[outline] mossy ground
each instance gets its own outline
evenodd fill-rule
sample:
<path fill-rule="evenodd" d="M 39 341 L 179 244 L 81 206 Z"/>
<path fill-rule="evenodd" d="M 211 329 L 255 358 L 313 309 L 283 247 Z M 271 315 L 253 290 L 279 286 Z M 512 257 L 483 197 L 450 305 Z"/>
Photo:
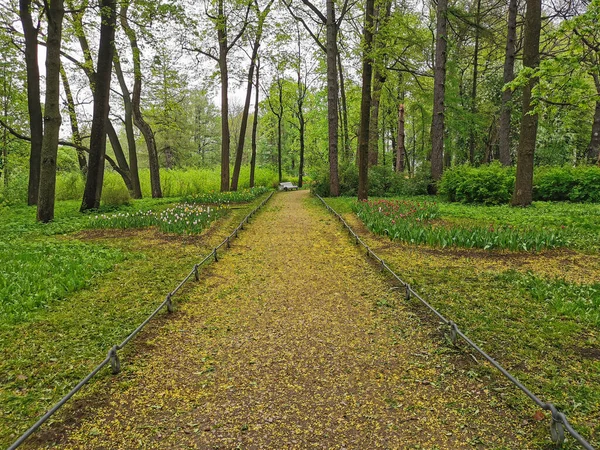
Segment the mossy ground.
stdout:
<path fill-rule="evenodd" d="M 345 232 L 319 204 L 303 191 L 276 195 L 220 260 L 203 271 L 200 283 L 190 286 L 178 300 L 175 313 L 152 324 L 123 355 L 123 373 L 99 379 L 66 408 L 28 444 L 32 447 L 65 448 L 291 448 L 522 449 L 547 448 L 546 423 L 535 421 L 528 411 L 515 410 L 507 399 L 515 393 L 465 354 L 447 345 L 439 326 L 412 304 L 406 304 L 384 274 L 378 272 L 350 242 Z M 162 255 L 163 265 L 172 265 L 176 251 Z"/>

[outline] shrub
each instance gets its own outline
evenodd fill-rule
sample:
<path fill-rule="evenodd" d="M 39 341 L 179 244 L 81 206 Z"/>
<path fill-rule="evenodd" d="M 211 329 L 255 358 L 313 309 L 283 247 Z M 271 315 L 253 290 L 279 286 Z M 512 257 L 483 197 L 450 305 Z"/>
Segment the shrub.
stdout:
<path fill-rule="evenodd" d="M 105 178 L 102 192 L 101 201 L 102 205 L 112 207 L 130 204 L 131 198 L 127 189 L 123 182 L 121 180 L 117 181 L 110 178 Z"/>
<path fill-rule="evenodd" d="M 10 206 L 20 204 L 27 204 L 28 186 L 28 174 L 24 171 L 20 171 L 14 170 L 9 177 L 9 182 L 8 187 L 0 186 L 0 206 Z"/>
<path fill-rule="evenodd" d="M 80 171 L 72 171 L 70 172 L 62 172 L 57 175 L 56 194 L 56 200 L 73 200 L 82 198 L 85 183 L 85 179 Z"/>
<path fill-rule="evenodd" d="M 537 169 L 534 175 L 534 196 L 535 200 L 552 201 L 593 202 L 600 202 L 600 167 L 596 166 L 563 166 L 561 167 L 550 167 Z"/>
<path fill-rule="evenodd" d="M 565 166 L 563 167 L 541 167 L 534 171 L 534 199 L 538 200 L 553 201 L 565 201 L 569 200 L 569 195 L 576 183 L 574 172 L 572 167 Z"/>
<path fill-rule="evenodd" d="M 568 198 L 574 202 L 600 202 L 600 166 L 584 166 L 582 167 L 578 167 L 573 170 L 576 175 L 576 183 Z"/>
<path fill-rule="evenodd" d="M 489 165 L 476 168 L 465 165 L 452 167 L 445 172 L 438 186 L 440 195 L 452 202 L 473 203 L 479 203 L 491 205 L 506 203 L 510 200 L 514 186 L 514 170 L 510 168 L 506 168 L 495 162 Z"/>
<path fill-rule="evenodd" d="M 427 187 L 430 182 L 429 174 L 420 171 L 414 178 L 406 178 L 406 173 L 395 173 L 390 166 L 374 166 L 369 169 L 369 181 L 368 192 L 369 196 L 375 196 L 379 197 L 401 195 L 425 195 L 427 192 Z M 358 168 L 353 164 L 340 167 L 339 173 L 340 191 L 340 196 L 356 196 L 358 189 Z M 313 174 L 313 181 L 311 184 L 311 192 L 323 196 L 329 196 L 329 175 L 328 168 L 323 167 Z"/>
<path fill-rule="evenodd" d="M 197 195 L 184 197 L 182 200 L 187 203 L 202 204 L 217 204 L 240 203 L 250 202 L 259 196 L 269 191 L 269 188 L 265 187 L 254 187 L 254 188 L 235 191 L 222 192 L 214 191 Z"/>

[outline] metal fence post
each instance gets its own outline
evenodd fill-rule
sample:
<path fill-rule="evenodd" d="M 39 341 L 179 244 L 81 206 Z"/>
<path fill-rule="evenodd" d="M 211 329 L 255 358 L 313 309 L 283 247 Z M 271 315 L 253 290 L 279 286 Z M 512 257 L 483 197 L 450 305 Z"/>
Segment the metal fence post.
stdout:
<path fill-rule="evenodd" d="M 111 366 L 111 370 L 113 375 L 120 373 L 121 369 L 120 360 L 117 353 L 118 348 L 115 344 L 109 351 L 108 355 L 109 357 L 109 361 Z"/>

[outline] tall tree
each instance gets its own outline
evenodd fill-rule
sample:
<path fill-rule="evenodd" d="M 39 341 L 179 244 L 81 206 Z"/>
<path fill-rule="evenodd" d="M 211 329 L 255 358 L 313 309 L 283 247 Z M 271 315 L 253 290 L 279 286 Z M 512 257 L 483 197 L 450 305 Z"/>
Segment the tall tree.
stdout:
<path fill-rule="evenodd" d="M 363 41 L 364 49 L 362 69 L 362 85 L 361 108 L 358 154 L 359 182 L 358 191 L 358 200 L 366 200 L 368 196 L 368 171 L 369 129 L 371 114 L 371 87 L 373 72 L 372 67 L 373 63 L 372 54 L 374 15 L 374 6 L 375 0 L 366 0 L 365 9 L 365 21 L 363 35 Z"/>
<path fill-rule="evenodd" d="M 447 50 L 447 20 L 448 4 L 447 0 L 438 0 L 436 11 L 435 65 L 434 68 L 434 88 L 433 111 L 431 130 L 432 147 L 431 156 L 431 173 L 434 183 L 442 178 L 444 159 L 445 104 L 444 106 L 445 94 Z M 436 190 L 435 183 L 432 187 L 434 191 Z"/>
<path fill-rule="evenodd" d="M 405 109 L 404 104 L 400 104 L 398 111 L 398 130 L 396 158 L 395 169 L 396 167 L 396 172 L 404 172 L 405 168 L 405 156 L 406 152 L 405 143 Z"/>
<path fill-rule="evenodd" d="M 270 0 L 264 9 L 261 11 L 257 0 L 254 0 L 254 8 L 256 15 L 257 22 L 254 40 L 252 44 L 252 52 L 250 60 L 250 65 L 248 73 L 246 95 L 240 127 L 238 143 L 236 151 L 236 157 L 234 166 L 234 170 L 231 182 L 231 190 L 236 191 L 238 187 L 239 178 L 241 167 L 249 112 L 254 74 L 258 52 L 263 34 L 264 23 L 269 13 L 274 0 Z"/>
<path fill-rule="evenodd" d="M 255 93 L 254 113 L 252 131 L 251 153 L 250 168 L 250 175 L 249 186 L 250 188 L 254 187 L 255 183 L 255 170 L 256 166 L 257 146 L 257 136 L 258 120 L 259 110 L 260 68 L 260 59 L 257 59 L 256 66 Z"/>
<path fill-rule="evenodd" d="M 230 191 L 230 144 L 231 140 L 229 122 L 229 99 L 228 95 L 229 85 L 229 76 L 228 55 L 242 37 L 248 25 L 248 17 L 251 6 L 250 2 L 241 5 L 237 4 L 233 11 L 226 11 L 224 0 L 216 0 L 216 11 L 212 12 L 205 8 L 206 14 L 210 20 L 217 36 L 217 49 L 211 48 L 206 49 L 200 48 L 194 48 L 193 50 L 215 61 L 218 65 L 221 85 L 221 180 L 221 191 Z M 240 9 L 244 11 L 237 24 L 232 24 L 233 17 Z M 231 30 L 235 30 L 237 28 L 232 37 Z"/>
<path fill-rule="evenodd" d="M 144 118 L 141 111 L 142 74 L 141 55 L 135 30 L 129 25 L 128 12 L 130 0 L 126 0 L 121 4 L 120 13 L 120 23 L 128 38 L 132 52 L 133 57 L 134 75 L 134 85 L 131 103 L 134 122 L 136 126 L 142 134 L 146 143 L 148 154 L 150 173 L 151 189 L 153 198 L 162 198 L 162 190 L 160 180 L 160 170 L 157 147 L 154 134 L 152 128 Z"/>
<path fill-rule="evenodd" d="M 284 81 L 283 77 L 278 68 L 277 73 L 277 77 L 272 87 L 276 87 L 277 102 L 272 101 L 272 92 L 268 92 L 267 101 L 270 110 L 277 117 L 277 153 L 278 175 L 279 182 L 281 183 L 283 178 L 282 171 L 282 130 L 284 111 L 283 95 Z"/>
<path fill-rule="evenodd" d="M 81 211 L 96 209 L 100 206 L 104 173 L 104 166 L 106 147 L 106 131 L 108 119 L 111 77 L 114 51 L 114 41 L 116 22 L 116 0 L 100 0 L 100 12 L 101 22 L 98 58 L 95 81 L 93 117 L 90 140 L 89 167 L 81 207 Z"/>
<path fill-rule="evenodd" d="M 308 9 L 312 21 L 326 28 L 326 43 L 322 42 L 318 32 L 314 32 L 304 19 L 299 14 L 297 8 L 292 8 L 291 0 L 287 0 L 285 4 L 291 14 L 296 20 L 300 21 L 316 43 L 326 55 L 328 114 L 328 148 L 330 195 L 336 197 L 340 194 L 338 159 L 338 128 L 339 124 L 338 109 L 339 94 L 338 73 L 338 34 L 341 22 L 350 8 L 347 0 L 345 0 L 341 9 L 339 19 L 336 19 L 336 9 L 334 0 L 325 0 L 325 14 L 309 0 L 301 0 Z"/>
<path fill-rule="evenodd" d="M 498 129 L 499 159 L 501 163 L 506 166 L 511 165 L 510 144 L 510 133 L 511 111 L 510 103 L 512 98 L 513 91 L 505 85 L 513 81 L 514 77 L 514 69 L 516 53 L 517 25 L 517 18 L 518 0 L 510 0 L 508 9 L 507 30 L 507 37 L 504 63 L 503 80 L 505 86 L 502 95 L 502 105 L 501 109 Z"/>
<path fill-rule="evenodd" d="M 136 140 L 135 136 L 133 118 L 133 105 L 130 92 L 121 67 L 119 55 L 115 47 L 113 66 L 121 89 L 124 107 L 124 122 L 128 146 L 129 162 L 129 170 L 131 182 L 131 190 L 130 194 L 134 199 L 142 199 L 142 194 L 139 175 Z"/>
<path fill-rule="evenodd" d="M 386 80 L 385 67 L 386 63 L 385 52 L 385 43 L 381 42 L 379 30 L 385 24 L 391 13 L 391 1 L 384 0 L 381 5 L 375 6 L 374 15 L 373 36 L 374 34 L 373 51 L 379 53 L 377 60 L 374 61 L 374 71 L 372 85 L 371 112 L 369 130 L 369 166 L 376 166 L 378 163 L 379 149 L 379 120 L 380 104 L 383 86 Z"/>
<path fill-rule="evenodd" d="M 56 168 L 60 128 L 62 123 L 60 109 L 60 56 L 62 37 L 62 25 L 64 14 L 63 0 L 52 0 L 47 9 L 47 20 L 48 24 L 46 62 L 46 86 L 44 116 L 44 132 L 42 146 L 40 181 L 37 208 L 37 221 L 48 222 L 54 219 L 54 213 L 56 178 Z"/>
<path fill-rule="evenodd" d="M 81 173 L 85 175 L 88 169 L 86 156 L 82 148 L 83 146 L 83 141 L 80 133 L 75 104 L 70 85 L 68 77 L 63 65 L 61 63 L 60 73 L 67 102 L 67 107 L 71 129 L 73 142 L 77 146 L 76 149 L 79 166 Z"/>
<path fill-rule="evenodd" d="M 29 119 L 29 124 L 31 140 L 29 164 L 28 205 L 35 205 L 38 199 L 41 165 L 41 160 L 43 133 L 43 129 L 42 110 L 40 100 L 40 78 L 38 62 L 38 37 L 40 24 L 35 25 L 32 16 L 32 0 L 19 0 L 19 12 L 24 34 L 25 44 L 25 58 L 27 74 L 27 88 Z"/>
<path fill-rule="evenodd" d="M 523 55 L 523 69 L 528 71 L 529 79 L 523 89 L 523 103 L 519 143 L 517 153 L 517 166 L 515 184 L 513 195 L 511 202 L 513 206 L 527 206 L 531 204 L 533 193 L 533 180 L 534 158 L 538 125 L 538 115 L 532 104 L 532 91 L 537 82 L 537 77 L 534 72 L 539 65 L 540 57 L 539 49 L 541 25 L 541 0 L 527 0 L 527 8 L 525 20 Z"/>

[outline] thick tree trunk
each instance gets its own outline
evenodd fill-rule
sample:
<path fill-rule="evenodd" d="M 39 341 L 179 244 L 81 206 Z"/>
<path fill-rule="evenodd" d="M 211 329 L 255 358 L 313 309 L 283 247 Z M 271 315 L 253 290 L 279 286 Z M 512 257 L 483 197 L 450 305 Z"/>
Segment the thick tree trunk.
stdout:
<path fill-rule="evenodd" d="M 128 145 L 129 165 L 129 175 L 131 186 L 130 195 L 135 199 L 142 199 L 142 194 L 139 176 L 136 141 L 135 137 L 133 119 L 133 109 L 130 92 L 120 65 L 120 59 L 116 49 L 113 62 L 114 68 L 123 96 L 124 109 L 125 111 L 124 122 Z"/>
<path fill-rule="evenodd" d="M 338 53 L 337 42 L 337 37 L 338 27 L 335 16 L 335 0 L 326 0 L 326 26 L 327 74 L 328 108 L 328 139 L 329 161 L 330 189 L 330 196 L 339 197 L 338 151 L 338 113 L 337 109 L 338 105 L 338 81 L 337 58 Z"/>
<path fill-rule="evenodd" d="M 404 172 L 405 168 L 405 109 L 404 104 L 400 104 L 399 108 L 398 121 L 398 136 L 397 140 L 396 163 L 395 167 L 397 172 Z"/>
<path fill-rule="evenodd" d="M 38 199 L 41 164 L 41 158 L 43 134 L 43 127 L 42 110 L 40 100 L 40 79 L 38 61 L 38 36 L 39 30 L 34 26 L 31 11 L 31 0 L 19 0 L 19 9 L 20 17 L 24 33 L 25 45 L 25 57 L 27 77 L 27 94 L 30 132 L 31 140 L 29 166 L 28 205 L 35 205 Z"/>
<path fill-rule="evenodd" d="M 347 102 L 345 84 L 345 79 L 341 57 L 340 53 L 338 52 L 337 56 L 339 76 L 339 80 L 341 111 L 343 142 L 343 159 L 347 164 L 351 158 L 351 150 L 349 134 Z"/>
<path fill-rule="evenodd" d="M 600 101 L 596 101 L 595 111 L 591 134 L 590 143 L 587 149 L 587 157 L 588 161 L 592 163 L 596 163 L 600 165 Z M 593 75 L 598 95 L 600 95 L 600 77 L 597 73 Z"/>
<path fill-rule="evenodd" d="M 502 93 L 502 104 L 499 122 L 498 132 L 499 152 L 499 159 L 501 163 L 506 166 L 511 165 L 510 144 L 510 133 L 511 111 L 510 104 L 513 93 L 511 89 L 505 89 Z M 514 77 L 514 70 L 516 51 L 517 27 L 517 18 L 518 0 L 510 0 L 508 12 L 508 27 L 504 67 L 503 81 L 505 85 L 513 81 Z"/>
<path fill-rule="evenodd" d="M 532 114 L 531 96 L 533 89 L 537 82 L 537 78 L 532 77 L 523 89 L 523 110 L 522 114 L 520 136 L 517 154 L 517 166 L 514 193 L 511 202 L 513 206 L 528 206 L 532 203 L 534 156 L 538 124 L 538 114 Z M 525 21 L 523 56 L 523 67 L 534 69 L 538 67 L 540 59 L 539 47 L 541 24 L 541 0 L 527 0 L 527 9 Z"/>
<path fill-rule="evenodd" d="M 431 160 L 431 173 L 434 184 L 431 190 L 436 191 L 435 182 L 441 179 L 444 161 L 444 116 L 445 114 L 444 107 L 447 49 L 447 11 L 448 7 L 447 0 L 438 0 L 436 12 L 437 16 L 436 33 L 435 59 L 434 78 L 434 95 L 433 114 L 431 130 L 432 145 Z"/>
<path fill-rule="evenodd" d="M 132 50 L 134 71 L 134 84 L 132 96 L 132 108 L 134 123 L 143 135 L 147 147 L 150 173 L 151 189 L 153 198 L 162 198 L 162 191 L 160 181 L 160 168 L 155 138 L 151 127 L 144 119 L 140 108 L 141 101 L 142 79 L 140 50 L 138 44 L 136 35 L 134 31 L 129 25 L 127 17 L 127 13 L 129 4 L 126 2 L 121 7 L 120 14 L 121 25 L 127 36 Z"/>
<path fill-rule="evenodd" d="M 364 43 L 362 78 L 361 110 L 358 153 L 359 169 L 359 177 L 358 200 L 366 200 L 368 197 L 368 184 L 369 130 L 371 111 L 371 106 L 372 58 L 371 53 L 373 38 L 374 4 L 376 0 L 366 0 L 365 8 Z"/>
<path fill-rule="evenodd" d="M 473 74 L 471 96 L 471 112 L 474 122 L 477 111 L 477 89 L 478 67 L 480 44 L 480 22 L 481 0 L 477 0 L 477 6 L 475 26 L 475 37 L 473 63 Z M 472 122 L 469 137 L 469 160 L 471 165 L 475 165 L 476 142 L 475 127 L 475 123 Z"/>
<path fill-rule="evenodd" d="M 260 60 L 258 60 L 256 67 L 256 76 L 255 95 L 254 114 L 252 132 L 251 156 L 250 167 L 250 182 L 249 186 L 254 188 L 255 180 L 256 154 L 257 152 L 257 132 L 259 109 L 259 86 L 260 64 Z"/>
<path fill-rule="evenodd" d="M 67 101 L 67 107 L 69 114 L 72 135 L 73 143 L 79 148 L 76 148 L 80 170 L 85 176 L 88 170 L 86 157 L 84 152 L 82 149 L 83 144 L 79 129 L 75 106 L 67 75 L 62 65 L 60 66 L 60 72 Z"/>
<path fill-rule="evenodd" d="M 101 19 L 100 38 L 98 54 L 98 61 L 95 80 L 93 117 L 90 139 L 89 169 L 81 207 L 81 211 L 96 209 L 100 206 L 104 173 L 104 167 L 109 106 L 111 76 L 113 59 L 116 18 L 116 0 L 100 0 Z"/>
<path fill-rule="evenodd" d="M 60 129 L 61 125 L 60 100 L 60 55 L 62 36 L 62 25 L 64 14 L 63 0 L 53 0 L 47 11 L 48 22 L 46 64 L 46 85 L 44 119 L 44 133 L 42 145 L 41 166 L 37 210 L 37 221 L 48 222 L 54 219 L 54 214 L 56 179 L 56 164 Z"/>

